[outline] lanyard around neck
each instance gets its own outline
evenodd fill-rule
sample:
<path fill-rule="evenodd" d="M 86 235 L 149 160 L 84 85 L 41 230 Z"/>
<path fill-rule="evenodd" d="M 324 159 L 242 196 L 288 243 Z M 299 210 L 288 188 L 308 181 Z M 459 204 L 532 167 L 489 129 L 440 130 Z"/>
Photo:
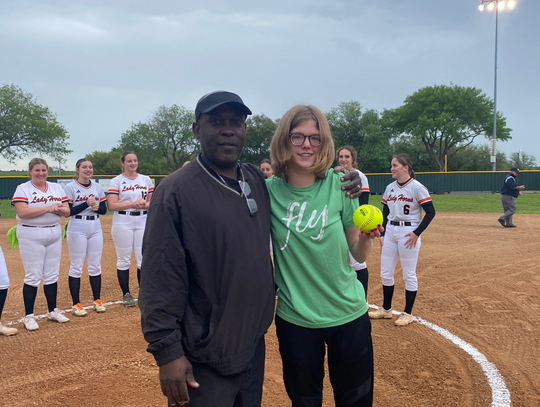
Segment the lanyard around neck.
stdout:
<path fill-rule="evenodd" d="M 229 186 L 228 185 L 224 178 L 214 170 L 210 164 L 207 159 L 204 158 L 202 154 L 200 154 L 199 157 L 201 162 L 206 168 L 212 176 L 218 180 L 220 180 L 225 186 Z M 237 166 L 237 176 L 238 180 L 240 180 L 244 181 L 244 178 L 243 173 L 240 166 L 240 161 L 238 161 Z"/>

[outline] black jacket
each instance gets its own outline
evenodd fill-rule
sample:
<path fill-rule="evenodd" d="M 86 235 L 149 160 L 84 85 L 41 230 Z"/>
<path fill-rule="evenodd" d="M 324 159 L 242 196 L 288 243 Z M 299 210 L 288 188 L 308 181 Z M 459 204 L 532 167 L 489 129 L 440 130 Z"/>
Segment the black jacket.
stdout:
<path fill-rule="evenodd" d="M 518 185 L 516 179 L 516 178 L 510 171 L 505 177 L 503 184 L 501 188 L 501 195 L 507 195 L 515 197 L 518 197 L 520 192 L 519 190 L 515 189 Z"/>
<path fill-rule="evenodd" d="M 155 190 L 149 210 L 143 244 L 143 257 L 139 301 L 144 336 L 149 343 L 148 351 L 152 353 L 160 366 L 185 355 L 190 361 L 208 364 L 223 375 L 234 374 L 246 370 L 254 354 L 254 347 L 272 322 L 275 298 L 273 274 L 269 248 L 270 234 L 270 203 L 262 172 L 253 166 L 242 164 L 241 170 L 251 189 L 250 198 L 255 199 L 259 210 L 251 217 L 246 202 L 246 197 L 229 188 L 213 176 L 198 159 L 163 179 Z"/>

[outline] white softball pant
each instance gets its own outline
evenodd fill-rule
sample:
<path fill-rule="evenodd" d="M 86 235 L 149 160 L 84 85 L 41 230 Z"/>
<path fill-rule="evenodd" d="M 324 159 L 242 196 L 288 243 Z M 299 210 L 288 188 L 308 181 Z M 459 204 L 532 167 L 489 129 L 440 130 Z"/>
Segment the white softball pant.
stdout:
<path fill-rule="evenodd" d="M 354 270 L 359 271 L 367 268 L 367 266 L 366 262 L 360 263 L 352 256 L 350 252 L 349 253 L 350 261 L 351 265 Z"/>
<path fill-rule="evenodd" d="M 142 243 L 145 227 L 147 215 L 134 216 L 126 215 L 122 215 L 116 212 L 113 216 L 113 220 L 111 234 L 115 245 L 117 256 L 117 270 L 128 270 L 130 265 L 132 252 L 134 250 L 137 267 L 140 268 L 142 261 Z"/>
<path fill-rule="evenodd" d="M 405 287 L 407 291 L 418 291 L 418 285 L 416 273 L 416 269 L 421 242 L 420 236 L 416 242 L 416 246 L 408 250 L 405 246 L 405 242 L 409 239 L 405 235 L 410 232 L 413 232 L 418 226 L 395 226 L 388 223 L 381 252 L 381 277 L 383 286 L 390 286 L 394 285 L 394 275 L 395 269 L 398 259 L 400 260 L 403 273 L 403 278 L 405 282 Z"/>
<path fill-rule="evenodd" d="M 70 264 L 69 277 L 81 278 L 85 257 L 87 260 L 88 276 L 96 276 L 101 274 L 101 259 L 103 248 L 103 235 L 99 218 L 94 220 L 78 219 L 72 217 L 69 222 L 66 233 L 70 257 Z"/>
<path fill-rule="evenodd" d="M 8 289 L 10 284 L 6 264 L 2 249 L 0 247 L 0 290 Z"/>
<path fill-rule="evenodd" d="M 366 262 L 360 263 L 354 258 L 350 252 L 349 253 L 350 263 L 352 267 L 355 271 L 359 271 L 367 268 L 367 266 Z"/>
<path fill-rule="evenodd" d="M 17 236 L 19 243 L 19 249 L 25 272 L 24 283 L 34 287 L 38 287 L 42 279 L 44 285 L 49 285 L 57 282 L 59 274 L 62 245 L 62 229 L 59 224 L 52 227 L 45 228 L 33 227 L 25 227 L 18 223 L 17 230 Z"/>

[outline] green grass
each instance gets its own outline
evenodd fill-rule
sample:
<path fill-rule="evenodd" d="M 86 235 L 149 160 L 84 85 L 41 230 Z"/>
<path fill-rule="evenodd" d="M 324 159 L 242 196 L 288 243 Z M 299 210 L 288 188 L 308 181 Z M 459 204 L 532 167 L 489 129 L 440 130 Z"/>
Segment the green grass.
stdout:
<path fill-rule="evenodd" d="M 3 219 L 14 219 L 16 216 L 15 209 L 11 204 L 11 200 L 0 200 L 0 212 L 2 216 Z M 107 215 L 112 215 L 114 212 L 109 211 L 108 210 Z"/>
<path fill-rule="evenodd" d="M 22 177 L 26 177 L 28 176 L 28 172 L 27 170 L 23 170 L 21 171 L 0 171 L 0 176 L 5 176 Z M 76 172 L 74 171 L 66 171 L 62 170 L 62 176 L 71 176 L 76 174 Z M 49 176 L 57 176 L 57 172 L 53 170 L 49 170 Z"/>
<path fill-rule="evenodd" d="M 452 194 L 448 195 L 431 195 L 436 211 L 441 212 L 472 212 L 495 213 L 502 213 L 502 207 L 500 194 Z M 517 200 L 517 214 L 540 214 L 540 194 L 531 194 L 522 194 Z M 15 211 L 10 200 L 4 200 L 0 202 L 0 211 L 2 214 L 2 218 L 15 218 Z M 369 202 L 382 210 L 381 195 L 372 195 Z M 108 214 L 113 214 L 109 210 Z"/>
<path fill-rule="evenodd" d="M 28 176 L 28 171 L 0 171 L 0 176 Z"/>
<path fill-rule="evenodd" d="M 2 216 L 3 219 L 8 219 L 15 218 L 16 213 L 15 212 L 15 208 L 11 205 L 11 201 L 9 200 L 3 200 L 1 201 L 0 202 L 0 212 Z"/>
<path fill-rule="evenodd" d="M 501 194 L 450 194 L 448 195 L 432 195 L 432 201 L 437 212 L 470 212 L 493 213 L 498 213 L 502 212 Z M 517 213 L 522 214 L 540 214 L 540 194 L 522 194 L 517 200 Z M 370 203 L 382 210 L 381 195 L 372 195 L 370 198 Z"/>
<path fill-rule="evenodd" d="M 472 195 L 462 194 L 451 194 L 449 195 L 434 195 L 432 198 L 436 210 L 443 212 L 471 212 L 498 213 L 502 212 L 501 194 L 476 194 Z M 532 193 L 526 193 L 516 199 L 517 213 L 524 214 L 540 214 L 540 194 Z"/>

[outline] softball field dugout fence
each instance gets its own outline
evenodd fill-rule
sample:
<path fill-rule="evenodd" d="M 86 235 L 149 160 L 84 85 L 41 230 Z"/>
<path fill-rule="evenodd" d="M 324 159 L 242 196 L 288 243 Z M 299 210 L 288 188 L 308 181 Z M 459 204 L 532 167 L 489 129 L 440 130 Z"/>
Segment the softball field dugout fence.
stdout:
<path fill-rule="evenodd" d="M 441 193 L 498 193 L 502 185 L 506 171 L 482 171 L 480 172 L 424 172 L 416 173 L 417 180 L 427 187 L 430 193 L 434 194 Z M 29 177 L 13 176 L 0 176 L 0 199 L 11 199 L 18 185 L 27 181 Z M 387 173 L 366 174 L 369 182 L 371 194 L 382 195 L 387 185 L 393 181 L 391 174 Z M 519 173 L 518 184 L 527 186 L 525 191 L 540 191 L 540 170 L 524 170 Z M 117 175 L 96 175 L 93 179 L 108 189 L 108 182 Z M 49 176 L 47 181 L 66 183 L 74 178 L 70 176 Z M 166 175 L 149 175 L 156 186 Z"/>

